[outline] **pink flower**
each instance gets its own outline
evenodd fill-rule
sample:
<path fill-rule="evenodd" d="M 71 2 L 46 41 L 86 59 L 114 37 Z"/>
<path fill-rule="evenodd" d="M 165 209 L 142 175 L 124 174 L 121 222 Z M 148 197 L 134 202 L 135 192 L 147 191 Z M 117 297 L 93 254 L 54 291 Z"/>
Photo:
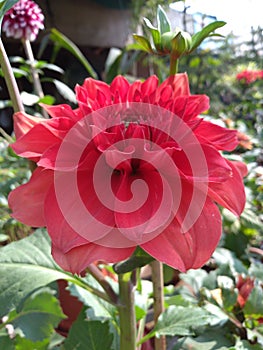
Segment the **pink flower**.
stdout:
<path fill-rule="evenodd" d="M 221 218 L 217 203 L 240 216 L 246 202 L 242 178 L 246 173 L 246 167 L 243 163 L 231 161 L 224 158 L 221 151 L 231 151 L 238 145 L 237 131 L 224 128 L 203 120 L 199 115 L 210 107 L 207 95 L 190 95 L 187 74 L 178 74 L 167 79 L 159 85 L 158 80 L 154 75 L 144 82 L 138 81 L 131 84 L 123 77 L 117 76 L 110 85 L 90 78 L 86 79 L 83 85 L 76 87 L 76 95 L 79 107 L 73 111 L 69 105 L 44 106 L 52 118 L 48 120 L 34 118 L 24 113 L 16 113 L 14 117 L 17 140 L 11 147 L 19 155 L 35 161 L 38 165 L 29 182 L 13 190 L 9 197 L 9 204 L 16 219 L 34 227 L 46 226 L 52 241 L 52 255 L 59 265 L 72 272 L 79 272 L 92 262 L 98 260 L 114 263 L 128 258 L 138 246 L 158 260 L 182 271 L 192 268 L 199 268 L 210 258 L 219 241 L 221 233 Z"/>
<path fill-rule="evenodd" d="M 38 34 L 39 30 L 44 29 L 44 16 L 40 8 L 34 1 L 28 0 L 20 0 L 5 14 L 3 20 L 2 29 L 6 34 L 7 37 L 12 37 L 16 39 L 27 39 L 31 41 L 35 40 Z"/>

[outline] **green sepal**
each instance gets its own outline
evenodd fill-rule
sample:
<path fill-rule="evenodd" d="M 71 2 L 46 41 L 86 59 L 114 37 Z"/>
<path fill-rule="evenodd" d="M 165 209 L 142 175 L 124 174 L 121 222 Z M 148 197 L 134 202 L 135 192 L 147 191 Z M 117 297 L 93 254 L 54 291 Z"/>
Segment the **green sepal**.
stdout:
<path fill-rule="evenodd" d="M 146 27 L 150 30 L 152 37 L 155 48 L 158 50 L 160 49 L 161 39 L 161 35 L 157 28 L 153 26 L 149 19 L 145 18 L 144 18 L 144 22 Z"/>
<path fill-rule="evenodd" d="M 202 42 L 205 39 L 210 36 L 213 31 L 225 25 L 227 23 L 223 21 L 216 21 L 212 23 L 211 23 L 203 28 L 202 30 L 192 36 L 192 41 L 191 46 L 189 52 L 191 52 L 195 50 Z"/>
<path fill-rule="evenodd" d="M 134 38 L 140 46 L 140 49 L 147 52 L 151 52 L 152 53 L 153 51 L 150 43 L 148 39 L 140 35 L 134 34 L 133 35 Z"/>
<path fill-rule="evenodd" d="M 158 4 L 157 15 L 157 25 L 158 31 L 159 31 L 161 35 L 167 32 L 170 32 L 171 30 L 171 25 L 169 20 L 165 12 L 161 6 L 159 5 Z"/>
<path fill-rule="evenodd" d="M 172 53 L 173 57 L 180 57 L 183 55 L 188 53 L 191 46 L 191 38 L 190 34 L 184 31 L 179 31 L 177 35 L 172 39 Z"/>
<path fill-rule="evenodd" d="M 131 257 L 121 262 L 117 263 L 113 266 L 114 271 L 118 274 L 122 274 L 125 273 L 132 271 L 137 268 L 142 267 L 148 264 L 154 260 L 154 258 L 147 253 L 142 249 L 138 246 L 135 251 Z"/>

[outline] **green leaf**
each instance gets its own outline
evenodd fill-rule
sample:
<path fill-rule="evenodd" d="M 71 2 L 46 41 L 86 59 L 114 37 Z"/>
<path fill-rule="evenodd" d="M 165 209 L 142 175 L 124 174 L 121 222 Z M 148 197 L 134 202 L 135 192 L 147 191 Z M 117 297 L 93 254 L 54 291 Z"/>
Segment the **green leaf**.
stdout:
<path fill-rule="evenodd" d="M 188 349 L 195 350 L 229 350 L 229 346 L 233 345 L 231 343 L 224 332 L 220 330 L 216 330 L 218 331 L 210 331 L 203 334 L 195 338 L 188 337 L 181 339 L 179 339 L 177 344 L 176 345 L 172 350 L 190 350 Z"/>
<path fill-rule="evenodd" d="M 64 70 L 58 66 L 54 64 L 50 63 L 48 63 L 45 61 L 36 61 L 35 66 L 36 68 L 41 69 L 48 69 L 61 74 L 64 74 Z"/>
<path fill-rule="evenodd" d="M 109 322 L 91 321 L 85 320 L 85 313 L 86 312 L 82 311 L 77 320 L 73 324 L 71 328 L 68 336 L 64 344 L 65 350 L 71 350 L 75 349 L 82 350 L 112 350 L 113 335 L 110 331 Z"/>
<path fill-rule="evenodd" d="M 131 257 L 121 262 L 114 265 L 113 267 L 115 272 L 118 274 L 129 272 L 135 269 L 135 268 L 142 267 L 148 264 L 154 260 L 154 258 L 152 257 L 147 253 L 139 247 L 137 247 L 135 251 Z"/>
<path fill-rule="evenodd" d="M 135 34 L 133 34 L 133 38 L 136 40 L 139 45 L 141 50 L 148 52 L 153 52 L 151 45 L 148 39 L 142 36 Z"/>
<path fill-rule="evenodd" d="M 55 98 L 53 96 L 49 95 L 43 95 L 45 96 L 39 99 L 39 103 L 43 103 L 49 105 L 53 105 L 55 102 Z"/>
<path fill-rule="evenodd" d="M 39 102 L 39 96 L 34 94 L 28 93 L 24 91 L 21 92 L 21 97 L 24 105 L 28 106 L 32 106 Z"/>
<path fill-rule="evenodd" d="M 171 30 L 171 25 L 169 20 L 163 8 L 159 5 L 158 4 L 157 15 L 157 26 L 159 31 L 161 35 L 167 32 L 170 32 Z"/>
<path fill-rule="evenodd" d="M 18 311 L 12 310 L 8 316 L 7 324 L 12 324 L 15 328 L 19 328 L 24 333 L 25 337 L 33 341 L 42 341 L 47 338 L 49 338 L 58 324 L 65 316 L 62 312 L 58 299 L 48 290 L 42 291 L 40 290 L 30 295 L 24 302 L 22 308 Z"/>
<path fill-rule="evenodd" d="M 173 296 L 165 297 L 165 304 L 169 306 L 170 305 L 183 306 L 185 307 L 190 306 L 190 302 L 184 299 L 182 295 L 171 295 Z"/>
<path fill-rule="evenodd" d="M 263 230 L 263 224 L 261 219 L 260 221 L 260 218 L 258 214 L 254 213 L 251 209 L 247 208 L 245 208 L 245 209 L 241 215 L 240 219 L 241 219 L 246 227 L 253 228 L 260 230 Z"/>
<path fill-rule="evenodd" d="M 205 310 L 198 307 L 189 307 L 175 306 L 171 306 L 161 314 L 154 330 L 156 336 L 166 335 L 170 336 L 181 335 L 189 335 L 196 334 L 194 330 L 198 328 L 209 324 L 211 317 Z"/>
<path fill-rule="evenodd" d="M 62 271 L 54 261 L 50 252 L 50 240 L 45 230 L 40 229 L 28 237 L 12 243 L 0 248 L 0 279 L 1 283 L 0 292 L 0 317 L 4 316 L 12 309 L 18 306 L 21 301 L 31 292 L 56 280 L 61 279 L 73 279 L 73 276 L 68 273 Z"/>
<path fill-rule="evenodd" d="M 258 344 L 251 344 L 250 342 L 246 340 L 242 340 L 238 339 L 234 347 L 230 347 L 229 350 L 262 350 L 262 345 Z"/>
<path fill-rule="evenodd" d="M 157 323 L 155 327 L 151 332 L 141 339 L 139 343 L 142 343 L 154 336 L 159 337 L 163 335 L 170 336 L 181 336 L 194 335 L 196 330 L 200 327 L 206 326 L 213 320 L 213 316 L 211 315 L 205 310 L 199 307 L 171 306 L 163 312 L 159 317 Z"/>
<path fill-rule="evenodd" d="M 15 350 L 36 350 L 34 349 L 41 350 L 46 350 L 49 342 L 49 339 L 46 339 L 42 341 L 39 341 L 35 342 L 31 340 L 20 336 L 16 336 L 15 341 Z"/>
<path fill-rule="evenodd" d="M 51 338 L 40 341 L 35 342 L 23 337 L 19 335 L 16 335 L 15 339 L 13 341 L 15 344 L 15 350 L 58 350 L 63 348 L 58 347 L 61 345 L 65 338 L 58 334 L 58 333 L 54 332 L 51 337 Z"/>
<path fill-rule="evenodd" d="M 76 45 L 68 38 L 63 34 L 56 29 L 54 28 L 52 29 L 51 30 L 50 39 L 54 42 L 56 46 L 59 46 L 65 49 L 75 56 L 82 64 L 85 68 L 91 77 L 95 79 L 99 79 L 97 74 L 89 62 L 82 53 Z"/>
<path fill-rule="evenodd" d="M 15 350 L 14 344 L 10 337 L 5 330 L 1 330 L 0 333 L 0 349 L 7 350 Z"/>
<path fill-rule="evenodd" d="M 217 248 L 215 252 L 213 253 L 213 257 L 220 268 L 226 266 L 226 264 L 229 268 L 233 276 L 237 274 L 237 273 L 241 274 L 243 273 L 247 274 L 247 270 L 240 260 L 236 257 L 234 253 L 227 249 L 221 248 Z"/>
<path fill-rule="evenodd" d="M 263 291 L 261 286 L 255 285 L 247 300 L 243 310 L 246 317 L 247 316 L 253 316 L 253 318 L 262 318 L 263 316 Z"/>
<path fill-rule="evenodd" d="M 7 11 L 16 4 L 19 0 L 3 0 L 1 1 L 0 2 L 0 35 L 1 33 L 1 24 L 4 16 Z"/>
<path fill-rule="evenodd" d="M 211 326 L 218 326 L 218 325 L 222 326 L 223 325 L 229 320 L 229 316 L 223 311 L 221 307 L 218 307 L 218 306 L 211 303 L 206 303 L 203 308 L 211 314 L 212 318 L 211 322 L 210 323 Z"/>
<path fill-rule="evenodd" d="M 69 290 L 71 294 L 76 297 L 85 305 L 89 307 L 87 311 L 89 318 L 94 319 L 100 318 L 107 319 L 113 319 L 116 312 L 116 308 L 110 304 L 98 297 L 86 290 L 72 283 L 69 283 Z M 85 279 L 87 283 L 98 290 L 102 290 L 101 286 L 98 283 L 91 275 L 87 275 L 84 279 Z"/>
<path fill-rule="evenodd" d="M 52 81 L 56 87 L 59 93 L 66 99 L 72 103 L 75 104 L 77 103 L 76 98 L 76 96 L 74 92 L 64 83 L 56 79 L 52 79 Z"/>
<path fill-rule="evenodd" d="M 0 233 L 0 243 L 4 242 L 9 240 L 9 236 L 5 234 Z"/>
<path fill-rule="evenodd" d="M 249 268 L 248 273 L 249 275 L 254 277 L 261 281 L 262 283 L 263 281 L 263 274 L 262 263 L 253 262 Z"/>
<path fill-rule="evenodd" d="M 207 272 L 201 269 L 195 270 L 191 269 L 186 272 L 188 273 L 181 273 L 180 275 L 180 279 L 190 286 L 193 290 L 195 294 L 198 294 L 200 289 L 203 285 L 204 281 L 207 276 Z"/>
<path fill-rule="evenodd" d="M 189 52 L 191 52 L 197 48 L 202 42 L 205 39 L 215 30 L 225 25 L 227 23 L 223 21 L 216 21 L 212 23 L 211 23 L 204 27 L 201 31 L 197 33 L 192 36 L 192 41 L 191 46 Z"/>
<path fill-rule="evenodd" d="M 15 76 L 15 78 L 21 78 L 23 76 L 27 77 L 28 76 L 28 72 L 27 72 L 24 70 L 16 68 L 13 67 L 12 70 Z M 0 76 L 3 77 L 4 77 L 4 74 L 2 69 L 0 67 Z"/>
<path fill-rule="evenodd" d="M 158 49 L 159 49 L 161 42 L 161 35 L 157 28 L 155 28 L 147 18 L 144 18 L 144 21 L 146 26 L 150 31 L 152 36 L 153 42 L 157 50 Z"/>

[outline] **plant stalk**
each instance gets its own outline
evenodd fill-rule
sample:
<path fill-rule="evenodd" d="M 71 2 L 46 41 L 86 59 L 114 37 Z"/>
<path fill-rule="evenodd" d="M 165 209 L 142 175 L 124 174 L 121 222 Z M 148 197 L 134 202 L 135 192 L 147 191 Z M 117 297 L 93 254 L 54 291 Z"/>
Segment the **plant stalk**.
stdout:
<path fill-rule="evenodd" d="M 35 93 L 40 97 L 38 98 L 43 98 L 44 96 L 40 80 L 39 75 L 35 67 L 35 60 L 30 41 L 27 39 L 22 39 L 22 41 L 27 58 L 29 62 L 32 77 Z M 42 110 L 42 114 L 44 118 L 48 119 L 49 117 L 47 112 L 43 109 Z"/>
<path fill-rule="evenodd" d="M 136 329 L 135 306 L 134 301 L 135 295 L 134 297 L 135 286 L 132 280 L 133 275 L 135 271 L 118 275 L 119 287 L 119 305 L 118 310 L 119 308 L 120 330 L 120 350 L 136 350 Z"/>
<path fill-rule="evenodd" d="M 19 91 L 12 69 L 8 58 L 1 38 L 0 39 L 0 65 L 1 65 L 4 77 L 8 90 L 10 98 L 12 102 L 14 112 L 24 111 L 24 107 L 22 103 L 21 97 Z"/>
<path fill-rule="evenodd" d="M 164 294 L 163 289 L 164 287 L 163 269 L 163 264 L 160 262 L 155 260 L 151 264 L 152 273 L 153 293 L 154 301 L 153 305 L 154 309 L 154 324 L 156 325 L 159 315 L 164 312 Z M 160 338 L 155 337 L 155 350 L 165 350 L 166 348 L 166 340 L 165 336 L 161 336 Z"/>
<path fill-rule="evenodd" d="M 170 59 L 170 67 L 169 76 L 171 76 L 177 74 L 178 70 L 179 61 L 178 58 L 174 57 L 171 54 Z"/>

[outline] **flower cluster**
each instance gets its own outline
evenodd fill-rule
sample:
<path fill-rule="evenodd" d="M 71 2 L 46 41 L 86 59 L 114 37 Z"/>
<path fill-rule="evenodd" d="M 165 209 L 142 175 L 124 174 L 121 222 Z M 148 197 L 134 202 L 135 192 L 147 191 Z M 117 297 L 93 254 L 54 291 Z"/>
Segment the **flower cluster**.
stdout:
<path fill-rule="evenodd" d="M 72 272 L 81 272 L 89 264 L 97 260 L 114 263 L 129 258 L 138 246 L 156 259 L 182 271 L 192 268 L 199 268 L 210 258 L 217 245 L 221 235 L 221 216 L 217 203 L 239 216 L 246 202 L 242 179 L 247 170 L 243 163 L 223 158 L 222 151 L 231 151 L 238 145 L 237 132 L 206 121 L 199 115 L 210 107 L 207 95 L 190 95 L 187 74 L 178 74 L 170 77 L 160 84 L 156 76 L 151 76 L 145 82 L 137 81 L 131 84 L 122 76 L 116 77 L 110 85 L 90 78 L 86 79 L 83 85 L 76 87 L 77 109 L 72 109 L 69 105 L 43 106 L 52 118 L 47 120 L 16 112 L 14 118 L 17 141 L 11 146 L 16 153 L 37 163 L 37 167 L 28 183 L 16 188 L 9 196 L 9 203 L 14 217 L 24 223 L 34 227 L 46 226 L 52 241 L 52 254 L 60 266 Z"/>
<path fill-rule="evenodd" d="M 6 13 L 3 19 L 2 29 L 6 34 L 7 37 L 12 37 L 16 39 L 27 39 L 31 41 L 35 40 L 37 36 L 39 31 L 44 29 L 44 16 L 40 8 L 34 1 L 28 0 L 20 0 Z"/>
<path fill-rule="evenodd" d="M 236 286 L 238 290 L 238 294 L 237 301 L 240 307 L 243 308 L 245 305 L 254 287 L 254 283 L 255 283 L 254 279 L 253 279 L 249 277 L 244 278 L 244 277 L 240 275 L 239 274 L 238 279 Z"/>
<path fill-rule="evenodd" d="M 262 79 L 263 79 L 263 70 L 244 70 L 236 75 L 236 79 L 240 81 L 247 83 L 245 84 L 250 84 L 257 80 Z"/>

